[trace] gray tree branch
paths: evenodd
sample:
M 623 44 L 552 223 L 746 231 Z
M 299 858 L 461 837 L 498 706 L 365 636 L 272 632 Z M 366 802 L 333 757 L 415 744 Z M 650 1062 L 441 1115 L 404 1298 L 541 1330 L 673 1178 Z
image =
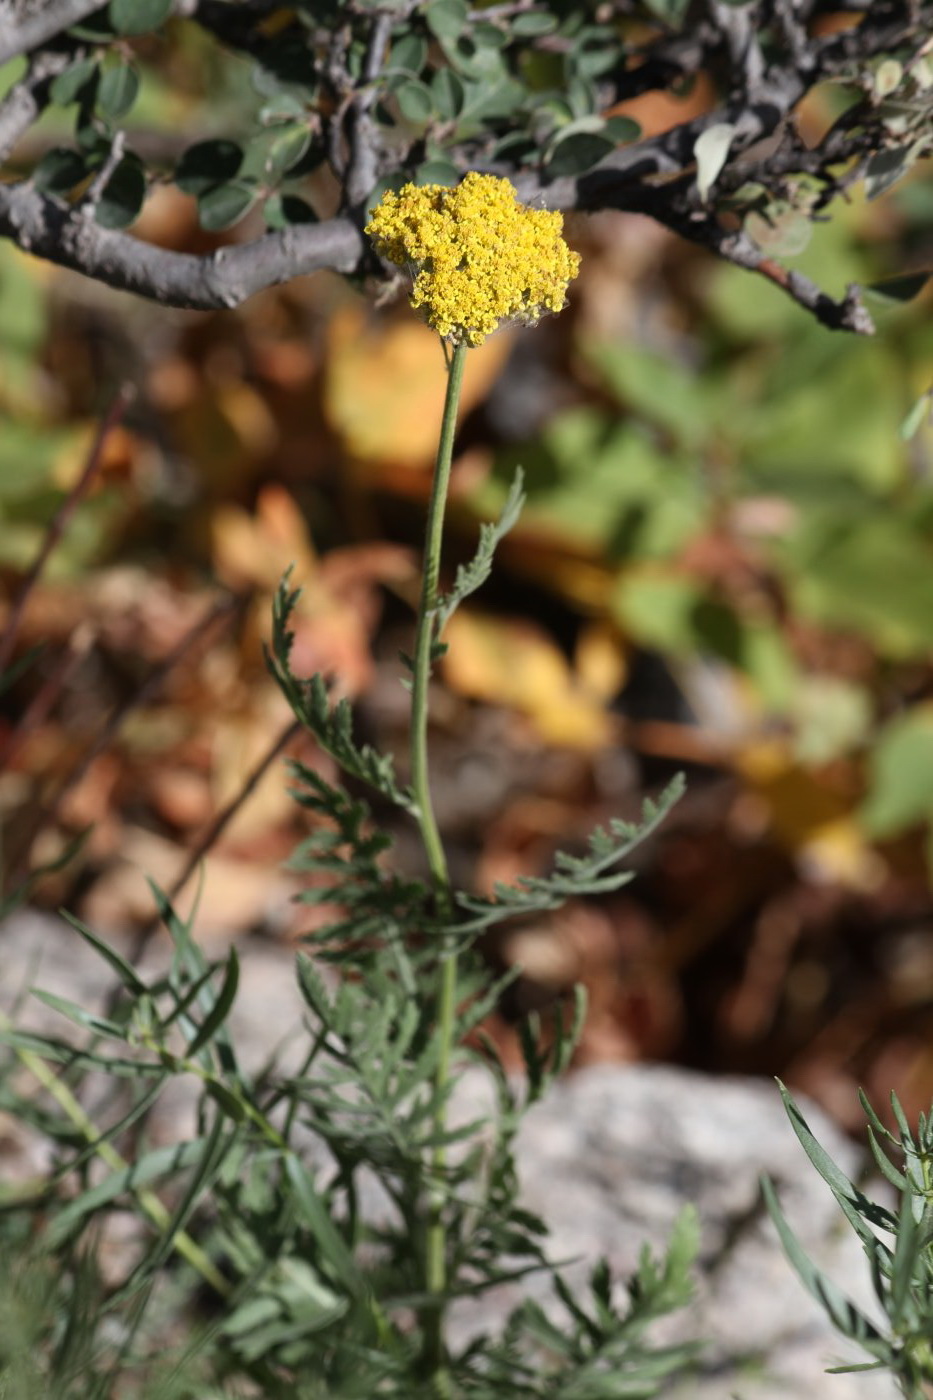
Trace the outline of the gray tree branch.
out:
M 39 53 L 32 61 L 24 78 L 12 88 L 0 106 L 0 164 L 4 161 L 42 111 L 42 93 L 49 83 L 73 61 L 73 57 L 67 54 L 55 52 Z
M 706 0 L 696 23 L 684 34 L 668 34 L 645 47 L 642 62 L 605 76 L 617 99 L 668 85 L 680 74 L 701 69 L 729 75 L 717 110 L 655 137 L 618 148 L 597 167 L 580 176 L 556 179 L 508 164 L 490 168 L 481 145 L 450 152 L 465 170 L 475 165 L 513 179 L 523 200 L 565 209 L 641 212 L 718 256 L 768 278 L 827 326 L 868 334 L 874 327 L 854 290 L 836 302 L 808 280 L 781 267 L 744 234 L 726 230 L 699 198 L 694 172 L 696 140 L 709 125 L 726 121 L 736 128 L 728 160 L 720 175 L 720 189 L 727 192 L 751 177 L 779 189 L 787 177 L 805 170 L 826 182 L 826 200 L 854 179 L 872 139 L 870 125 L 833 131 L 812 151 L 803 146 L 793 127 L 793 109 L 815 82 L 828 77 L 852 77 L 875 55 L 895 50 L 933 27 L 933 4 L 886 0 L 864 7 L 859 0 L 833 0 L 833 6 L 863 13 L 857 25 L 824 39 L 807 39 L 804 20 L 811 11 L 828 7 L 819 0 L 768 0 L 782 45 L 766 52 L 759 45 L 751 6 L 735 7 L 722 0 Z M 369 115 L 392 25 L 400 9 L 374 16 L 363 74 L 354 79 L 332 47 L 335 112 L 330 119 L 333 170 L 343 186 L 344 204 L 354 215 L 274 233 L 200 257 L 153 247 L 128 234 L 98 227 L 88 205 L 74 206 L 36 190 L 28 181 L 0 184 L 0 232 L 31 252 L 108 284 L 169 305 L 200 309 L 235 306 L 260 289 L 327 267 L 346 273 L 360 270 L 368 256 L 359 225 L 366 196 L 379 174 L 405 154 L 384 148 L 382 134 Z M 266 41 L 257 24 L 274 6 L 274 0 L 176 0 L 175 8 L 224 41 L 256 56 Z M 0 0 L 0 56 L 38 45 L 37 34 L 54 35 L 97 6 L 85 0 L 49 0 L 39 12 Z M 63 53 L 38 51 L 29 72 L 0 105 L 0 161 L 41 110 L 42 87 L 64 65 Z M 849 173 L 840 174 L 838 162 L 847 160 Z
M 87 17 L 100 7 L 101 0 L 46 0 L 36 8 L 26 8 L 9 0 L 0 0 L 0 65 L 11 59 L 36 49 Z
M 318 224 L 297 226 L 244 243 L 224 247 L 211 254 L 199 256 L 157 248 L 130 235 L 100 227 L 80 206 L 73 208 L 22 182 L 0 186 L 0 236 L 9 237 L 25 250 L 121 290 L 127 290 L 169 306 L 200 310 L 236 307 L 259 290 L 326 267 L 345 273 L 355 270 L 364 254 L 364 240 L 358 227 L 348 219 L 335 219 Z

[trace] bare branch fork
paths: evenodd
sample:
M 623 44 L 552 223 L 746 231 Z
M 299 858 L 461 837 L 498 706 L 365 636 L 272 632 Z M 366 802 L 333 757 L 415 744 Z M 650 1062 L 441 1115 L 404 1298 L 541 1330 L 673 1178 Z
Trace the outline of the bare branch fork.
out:
M 817 80 L 851 76 L 859 65 L 933 31 L 933 5 L 886 0 L 866 7 L 860 0 L 838 0 L 832 5 L 862 16 L 852 28 L 824 39 L 809 39 L 806 25 L 823 6 L 813 0 L 765 0 L 739 7 L 717 0 L 707 0 L 697 21 L 686 33 L 666 35 L 644 49 L 641 62 L 606 75 L 607 106 L 643 91 L 667 87 L 677 76 L 701 70 L 729 74 L 723 102 L 715 111 L 655 137 L 619 148 L 585 175 L 553 180 L 502 162 L 491 167 L 480 142 L 465 143 L 453 154 L 463 167 L 491 168 L 514 179 L 522 197 L 561 209 L 638 211 L 729 262 L 766 277 L 828 327 L 869 334 L 874 327 L 854 287 L 838 302 L 796 272 L 785 269 L 741 231 L 727 230 L 700 200 L 694 173 L 696 140 L 711 124 L 729 122 L 736 132 L 717 187 L 727 192 L 750 178 L 779 192 L 789 176 L 808 172 L 824 182 L 826 201 L 859 173 L 865 134 L 836 128 L 812 151 L 803 147 L 791 121 L 794 107 Z M 361 233 L 366 196 L 379 176 L 398 164 L 399 152 L 384 150 L 384 136 L 371 114 L 398 7 L 374 13 L 362 73 L 351 77 L 336 34 L 323 67 L 335 100 L 327 134 L 331 164 L 343 187 L 343 213 L 318 224 L 298 225 L 201 256 L 157 248 L 129 234 L 98 226 L 89 214 L 107 179 L 98 178 L 82 205 L 39 191 L 28 178 L 0 182 L 0 233 L 28 251 L 112 286 L 173 306 L 192 309 L 232 308 L 259 290 L 326 267 L 347 274 L 376 269 Z M 14 53 L 31 53 L 30 69 L 0 105 L 0 160 L 8 157 L 41 110 L 48 85 L 80 50 L 63 32 L 98 6 L 83 0 L 49 0 L 37 11 L 25 0 L 0 0 L 0 61 Z M 246 0 L 236 7 L 213 0 L 176 0 L 176 8 L 226 43 L 257 54 L 265 43 L 257 26 L 272 8 L 268 0 Z M 755 24 L 765 11 L 781 41 L 781 53 L 765 58 Z

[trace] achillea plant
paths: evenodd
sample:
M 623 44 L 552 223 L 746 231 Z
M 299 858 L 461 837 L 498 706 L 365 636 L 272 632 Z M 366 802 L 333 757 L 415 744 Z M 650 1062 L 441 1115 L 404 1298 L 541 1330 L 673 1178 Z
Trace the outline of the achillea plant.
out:
M 55 1173 L 9 1199 L 2 1216 L 13 1233 L 34 1221 L 33 1264 L 8 1279 L 0 1303 L 0 1394 L 61 1397 L 253 1395 L 341 1400 L 377 1395 L 402 1400 L 649 1397 L 690 1360 L 692 1346 L 653 1346 L 649 1324 L 686 1302 L 697 1227 L 689 1211 L 679 1221 L 666 1259 L 644 1257 L 628 1287 L 614 1287 L 605 1266 L 594 1269 L 589 1298 L 572 1295 L 547 1260 L 543 1224 L 520 1206 L 512 1147 L 522 1113 L 568 1064 L 584 1009 L 558 1016 L 544 1046 L 533 1021 L 523 1028 L 526 1087 L 509 1080 L 491 1044 L 483 1056 L 496 1090 L 496 1122 L 452 1127 L 447 1111 L 474 1037 L 502 991 L 471 950 L 479 932 L 514 916 L 554 909 L 571 897 L 615 891 L 632 877 L 619 863 L 663 818 L 681 788 L 676 782 L 637 826 L 616 820 L 592 835 L 585 855 L 557 854 L 553 871 L 481 897 L 453 889 L 432 803 L 428 767 L 428 683 L 451 613 L 488 578 L 497 542 L 514 523 L 524 498 L 517 479 L 498 523 L 482 527 L 476 555 L 442 594 L 439 555 L 465 354 L 508 318 L 531 321 L 560 308 L 579 261 L 562 240 L 560 216 L 521 206 L 508 182 L 473 174 L 457 189 L 409 186 L 382 199 L 368 227 L 379 250 L 418 269 L 411 300 L 445 342 L 447 391 L 427 520 L 423 575 L 410 670 L 410 775 L 400 779 L 390 759 L 357 742 L 347 702 L 332 704 L 323 678 L 300 679 L 291 671 L 289 618 L 296 596 L 284 582 L 276 599 L 268 664 L 301 723 L 336 760 L 353 791 L 300 762 L 291 764 L 297 801 L 321 819 L 292 862 L 315 877 L 302 899 L 338 911 L 298 957 L 298 980 L 309 1014 L 307 1047 L 299 1073 L 246 1075 L 226 1023 L 240 976 L 235 950 L 222 966 L 208 963 L 166 897 L 154 891 L 175 952 L 167 974 L 148 981 L 88 929 L 75 925 L 118 977 L 122 991 L 108 1015 L 93 1015 L 57 997 L 51 1003 L 84 1033 L 84 1043 L 5 1030 L 11 1069 L 26 1068 L 44 1092 L 38 1098 L 8 1074 L 3 1105 L 58 1141 Z M 446 1342 L 445 1317 L 452 1304 L 539 1269 L 551 1273 L 563 1325 L 529 1299 L 493 1333 L 453 1351 Z M 146 1113 L 170 1079 L 193 1075 L 201 1087 L 198 1137 L 169 1150 L 146 1143 Z M 133 1211 L 140 1223 L 138 1258 L 116 1287 L 96 1276 L 93 1242 L 100 1223 L 114 1210 Z M 389 837 L 371 822 L 367 789 L 418 824 L 430 878 L 416 879 L 392 868 Z M 87 1070 L 112 1076 L 127 1092 L 122 1108 L 105 1122 L 91 1121 L 76 1092 Z M 375 1178 L 384 1205 L 376 1219 L 363 1207 Z M 327 962 L 342 974 L 336 984 L 321 972 Z

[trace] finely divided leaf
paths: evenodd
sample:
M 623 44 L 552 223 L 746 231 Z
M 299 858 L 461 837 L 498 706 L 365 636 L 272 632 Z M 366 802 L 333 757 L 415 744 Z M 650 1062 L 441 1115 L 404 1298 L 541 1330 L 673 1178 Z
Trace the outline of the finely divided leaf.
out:
M 479 541 L 475 555 L 469 564 L 458 567 L 453 588 L 450 593 L 440 598 L 436 610 L 436 635 L 440 635 L 451 617 L 461 603 L 484 584 L 490 575 L 495 551 L 499 543 L 515 525 L 524 506 L 526 497 L 523 487 L 523 470 L 518 467 L 498 521 L 481 525 Z
M 548 911 L 560 908 L 570 899 L 582 896 L 614 892 L 634 878 L 634 872 L 611 869 L 657 829 L 684 792 L 684 779 L 680 774 L 668 786 L 657 802 L 649 800 L 644 803 L 642 821 L 638 825 L 613 819 L 608 830 L 599 827 L 589 838 L 589 855 L 577 858 L 560 851 L 555 858 L 555 868 L 548 877 L 520 877 L 515 885 L 495 884 L 493 899 L 461 893 L 456 896 L 457 904 L 472 916 L 453 927 L 450 932 L 455 935 L 471 935 L 516 915 Z

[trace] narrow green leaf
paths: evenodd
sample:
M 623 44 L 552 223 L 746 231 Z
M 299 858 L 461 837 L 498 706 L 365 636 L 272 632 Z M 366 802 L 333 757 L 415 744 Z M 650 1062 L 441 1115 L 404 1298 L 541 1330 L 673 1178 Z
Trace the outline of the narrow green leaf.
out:
M 908 1187 L 908 1178 L 894 1166 L 879 1144 L 874 1129 L 869 1125 L 868 1132 L 869 1144 L 876 1164 L 884 1177 L 899 1191 L 906 1191 Z
M 352 1296 L 360 1299 L 365 1293 L 365 1286 L 352 1255 L 334 1224 L 329 1211 L 321 1199 L 305 1166 L 292 1152 L 284 1157 L 285 1168 L 300 1216 L 316 1239 L 324 1258 L 338 1279 Z
M 77 918 L 63 910 L 61 915 L 91 947 L 104 959 L 127 989 L 136 995 L 141 995 L 149 990 L 146 984 L 121 954 L 93 932 Z
M 110 1306 L 115 1306 L 133 1296 L 158 1270 L 174 1249 L 177 1235 L 184 1229 L 203 1193 L 207 1191 L 221 1169 L 223 1162 L 235 1138 L 225 1134 L 227 1120 L 219 1113 L 207 1138 L 199 1139 L 197 1145 L 200 1150 L 182 1194 L 160 1239 L 140 1262 L 125 1282 L 109 1299 Z
M 896 1092 L 892 1091 L 890 1097 L 892 1109 L 901 1137 L 902 1145 L 912 1145 L 914 1141 L 911 1129 L 905 1113 Z
M 227 1117 L 238 1123 L 243 1122 L 246 1117 L 245 1105 L 235 1092 L 220 1080 L 209 1080 L 205 1086 L 205 1091 Z
M 38 1000 L 64 1016 L 74 1024 L 103 1035 L 125 1041 L 125 1028 L 103 1017 L 88 1011 L 79 1005 L 67 999 L 34 987 L 31 994 Z
M 854 1202 L 857 1197 L 856 1189 L 851 1181 L 832 1159 L 815 1138 L 801 1112 L 784 1084 L 778 1078 L 777 1083 L 787 1113 L 796 1134 L 813 1165 L 837 1196 L 841 1195 Z
M 913 438 L 925 422 L 929 422 L 933 416 L 933 387 L 924 393 L 915 403 L 901 425 L 899 431 L 899 435 L 903 440 L 908 441 Z
M 453 588 L 450 593 L 439 599 L 436 612 L 436 631 L 440 634 L 459 605 L 486 582 L 491 573 L 495 551 L 501 541 L 517 522 L 526 501 L 523 472 L 520 466 L 516 472 L 498 520 L 495 524 L 484 523 L 480 527 L 479 543 L 473 559 L 468 565 L 458 567 Z
M 50 861 L 31 870 L 9 894 L 0 899 L 0 920 L 21 906 L 29 897 L 36 884 L 47 874 L 55 873 L 67 866 L 83 846 L 90 832 L 90 828 L 86 828 L 69 841 L 58 856 Z
M 225 1021 L 234 1003 L 237 993 L 239 977 L 239 961 L 235 947 L 230 947 L 223 982 L 214 1004 L 204 1022 L 187 1048 L 188 1056 L 193 1057 L 205 1046 L 209 1044 Z
M 912 300 L 923 290 L 933 275 L 933 270 L 925 270 L 886 279 L 866 286 L 865 292 L 884 300 L 899 303 L 903 303 Z
M 893 1145 L 900 1146 L 899 1141 L 882 1122 L 863 1090 L 859 1087 L 858 1096 L 862 1108 L 870 1125 L 875 1131 L 879 1137 L 883 1137 Z
M 920 1242 L 920 1223 L 914 1215 L 914 1200 L 911 1192 L 906 1192 L 902 1199 L 892 1266 L 890 1302 L 888 1308 L 888 1314 L 895 1332 L 902 1332 L 918 1261 L 917 1247 Z
M 49 1227 L 45 1239 L 49 1247 L 53 1249 L 64 1243 L 89 1216 L 117 1199 L 150 1183 L 189 1169 L 203 1153 L 206 1139 L 199 1139 L 156 1149 L 140 1157 L 133 1163 L 108 1175 L 104 1180 L 82 1194 L 59 1210 Z
M 890 1360 L 893 1354 L 889 1343 L 868 1318 L 812 1263 L 785 1219 L 772 1184 L 766 1176 L 761 1183 L 766 1207 L 778 1232 L 785 1254 L 806 1288 L 821 1305 L 839 1332 L 860 1345 L 871 1354 L 882 1360 Z

